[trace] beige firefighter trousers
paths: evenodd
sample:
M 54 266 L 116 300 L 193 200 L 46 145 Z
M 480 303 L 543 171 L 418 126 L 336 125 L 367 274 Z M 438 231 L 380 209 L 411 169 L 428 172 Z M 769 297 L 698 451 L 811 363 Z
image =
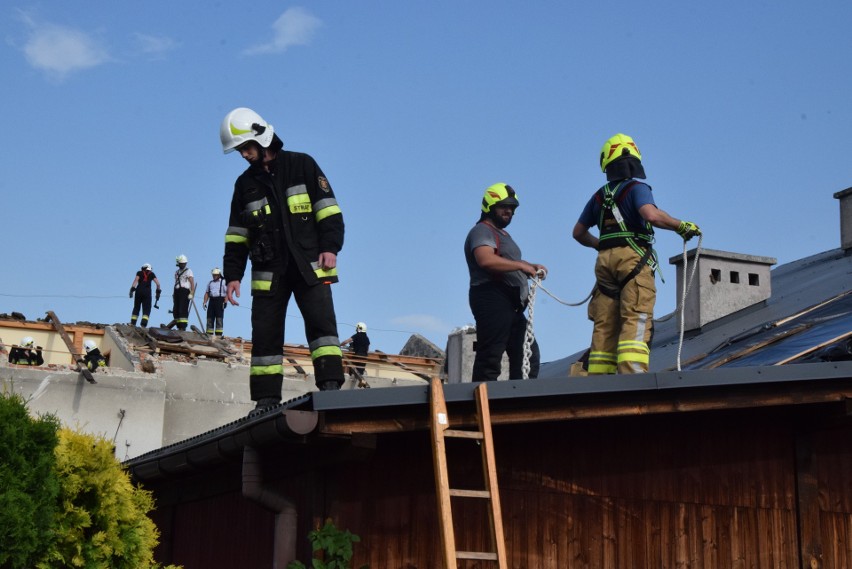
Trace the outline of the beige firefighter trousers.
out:
M 588 363 L 588 374 L 641 373 L 648 371 L 650 349 L 649 345 L 653 330 L 653 312 L 656 296 L 654 273 L 646 263 L 637 275 L 626 283 L 617 299 L 604 294 L 596 287 L 588 308 L 588 318 L 594 322 L 594 327 Z M 595 271 L 597 282 L 609 288 L 617 289 L 620 282 L 632 272 L 642 256 L 630 247 L 624 246 L 600 251 L 596 262 Z

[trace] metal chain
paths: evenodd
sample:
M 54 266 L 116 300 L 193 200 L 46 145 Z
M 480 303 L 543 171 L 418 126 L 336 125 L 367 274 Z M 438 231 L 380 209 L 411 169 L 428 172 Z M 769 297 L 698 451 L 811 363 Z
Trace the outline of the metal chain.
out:
M 526 380 L 529 376 L 531 369 L 530 360 L 532 356 L 532 345 L 534 341 L 534 330 L 533 326 L 534 314 L 534 307 L 536 290 L 540 283 L 540 279 L 537 277 L 530 280 L 529 287 L 528 305 L 529 315 L 527 322 L 523 346 L 524 352 L 522 367 L 522 378 Z

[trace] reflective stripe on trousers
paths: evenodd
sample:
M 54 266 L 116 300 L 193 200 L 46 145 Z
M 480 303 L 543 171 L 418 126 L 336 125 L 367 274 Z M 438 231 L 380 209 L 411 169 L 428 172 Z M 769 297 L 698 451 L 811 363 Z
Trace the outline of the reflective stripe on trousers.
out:
M 626 283 L 618 300 L 607 296 L 596 289 L 588 308 L 588 317 L 594 324 L 589 361 L 589 374 L 622 373 L 642 373 L 648 371 L 650 350 L 649 346 L 653 331 L 653 311 L 656 295 L 654 275 L 650 267 L 644 266 L 636 276 Z M 629 247 L 617 247 L 599 252 L 595 268 L 597 281 L 613 288 L 632 271 L 641 257 L 638 253 Z
M 290 298 L 294 296 L 304 321 L 305 335 L 312 352 L 315 380 L 318 387 L 329 381 L 341 385 L 344 379 L 341 353 L 338 336 L 331 288 L 328 284 L 307 285 L 293 262 L 289 264 L 287 275 L 276 275 L 268 290 L 252 289 L 252 355 L 250 375 L 250 388 L 252 400 L 256 400 L 267 397 L 280 398 L 283 380 L 283 349 L 286 313 Z

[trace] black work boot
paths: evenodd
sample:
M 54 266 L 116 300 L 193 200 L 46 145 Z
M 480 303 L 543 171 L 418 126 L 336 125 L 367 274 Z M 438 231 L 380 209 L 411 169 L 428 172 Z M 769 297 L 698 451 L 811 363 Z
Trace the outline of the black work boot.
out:
M 337 381 L 331 380 L 329 381 L 324 381 L 318 385 L 319 390 L 323 391 L 332 390 L 340 390 L 340 385 Z
M 255 408 L 248 414 L 248 417 L 256 416 L 265 412 L 280 404 L 280 399 L 272 397 L 267 397 L 265 398 L 261 398 L 257 400 Z

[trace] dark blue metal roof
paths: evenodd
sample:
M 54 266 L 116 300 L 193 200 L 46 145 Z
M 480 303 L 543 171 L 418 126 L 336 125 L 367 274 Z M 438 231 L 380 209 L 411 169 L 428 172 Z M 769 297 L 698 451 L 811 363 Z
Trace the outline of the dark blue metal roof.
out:
M 836 249 L 783 265 L 771 271 L 771 296 L 766 300 L 705 325 L 700 331 L 690 331 L 685 334 L 681 352 L 681 368 L 687 370 L 776 365 L 809 361 L 829 361 L 842 358 L 852 350 L 852 255 Z M 655 321 L 650 367 L 651 371 L 673 370 L 677 368 L 679 322 L 677 316 L 661 322 Z M 567 378 L 569 367 L 583 355 L 582 350 L 572 356 L 542 365 L 540 378 Z

